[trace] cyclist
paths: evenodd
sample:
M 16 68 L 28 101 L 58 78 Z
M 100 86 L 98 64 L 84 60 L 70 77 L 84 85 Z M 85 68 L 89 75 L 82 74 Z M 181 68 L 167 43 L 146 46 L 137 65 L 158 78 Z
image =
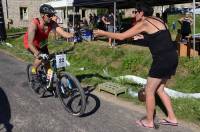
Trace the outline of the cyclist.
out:
M 47 4 L 42 4 L 44 5 L 41 5 L 39 10 L 40 12 L 40 17 L 38 18 L 33 18 L 33 19 L 28 28 L 28 30 L 25 34 L 24 39 L 24 46 L 27 50 L 33 54 L 35 58 L 33 63 L 32 74 L 35 75 L 36 75 L 37 71 L 37 69 L 41 63 L 41 60 L 38 58 L 42 55 L 40 54 L 49 54 L 47 45 L 47 41 L 49 34 L 50 31 L 53 30 L 55 31 L 62 36 L 62 37 L 67 38 L 73 37 L 73 34 L 66 32 L 58 25 L 56 21 L 58 17 L 54 14 L 56 14 L 55 9 L 51 6 Z

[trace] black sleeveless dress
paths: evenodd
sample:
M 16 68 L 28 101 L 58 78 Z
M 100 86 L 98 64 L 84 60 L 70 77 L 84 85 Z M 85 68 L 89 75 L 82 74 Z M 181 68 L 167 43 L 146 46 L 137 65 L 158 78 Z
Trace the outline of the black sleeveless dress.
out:
M 171 78 L 171 76 L 175 74 L 178 63 L 178 55 L 175 47 L 171 38 L 170 32 L 168 30 L 166 26 L 164 27 L 166 28 L 165 30 L 161 30 L 152 23 L 151 22 L 147 20 L 150 23 L 158 29 L 159 31 L 155 33 L 151 34 L 144 34 L 144 38 L 147 43 L 148 46 L 152 55 L 153 60 L 149 73 L 149 77 L 165 79 L 167 79 Z

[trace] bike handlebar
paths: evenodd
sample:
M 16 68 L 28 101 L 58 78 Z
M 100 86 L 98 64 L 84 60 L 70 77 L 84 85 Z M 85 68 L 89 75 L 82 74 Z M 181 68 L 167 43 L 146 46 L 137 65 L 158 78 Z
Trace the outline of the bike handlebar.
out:
M 42 55 L 38 58 L 41 60 L 47 60 L 45 61 L 50 60 L 51 60 L 56 56 L 54 55 L 65 54 L 69 53 L 69 52 L 74 50 L 75 46 L 70 47 L 72 48 L 62 50 L 62 51 L 55 52 L 48 55 L 46 55 L 48 57 L 43 57 Z M 45 56 L 45 55 L 44 55 L 44 56 Z
M 55 52 L 48 55 L 49 56 L 48 60 L 50 60 L 56 56 L 54 55 L 63 54 L 67 54 L 69 52 L 74 50 L 74 46 L 68 49 L 66 49 L 62 51 Z

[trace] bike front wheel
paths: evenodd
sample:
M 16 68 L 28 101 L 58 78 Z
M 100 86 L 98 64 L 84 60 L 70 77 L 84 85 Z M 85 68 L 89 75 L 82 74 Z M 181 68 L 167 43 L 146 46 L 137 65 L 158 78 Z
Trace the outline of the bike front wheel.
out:
M 27 78 L 29 86 L 32 90 L 34 90 L 34 86 L 35 84 L 32 74 L 32 64 L 28 64 L 27 67 L 26 71 L 27 69 Z
M 86 103 L 84 90 L 82 88 L 78 80 L 72 75 L 68 73 L 64 73 L 58 80 L 59 80 L 57 84 L 56 90 L 59 98 L 65 109 L 66 110 L 71 113 L 73 114 L 71 115 L 79 116 L 83 115 L 86 107 Z

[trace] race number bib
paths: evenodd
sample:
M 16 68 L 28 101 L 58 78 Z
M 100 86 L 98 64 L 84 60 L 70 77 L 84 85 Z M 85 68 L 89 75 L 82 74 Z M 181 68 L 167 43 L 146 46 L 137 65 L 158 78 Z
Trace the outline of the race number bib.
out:
M 59 54 L 61 55 L 56 55 L 56 67 L 59 68 L 65 67 L 70 65 L 70 64 L 66 59 L 66 55 L 64 54 Z

